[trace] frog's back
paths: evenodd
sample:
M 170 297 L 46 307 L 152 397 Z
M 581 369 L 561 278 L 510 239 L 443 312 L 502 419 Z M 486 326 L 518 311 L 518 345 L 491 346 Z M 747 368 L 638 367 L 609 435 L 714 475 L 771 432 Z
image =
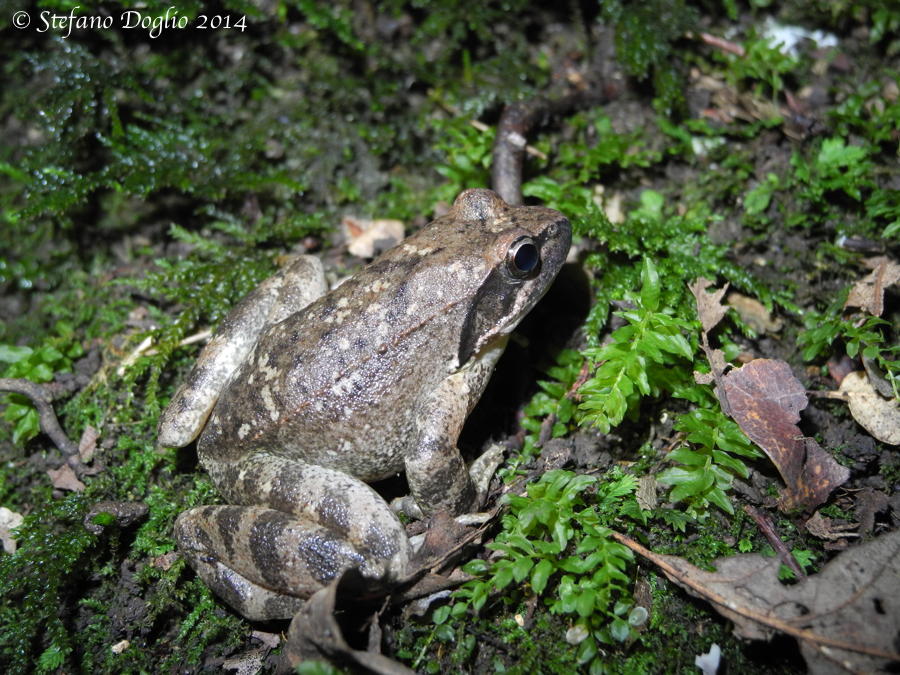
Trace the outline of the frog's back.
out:
M 406 445 L 416 443 L 414 419 L 420 402 L 458 366 L 458 348 L 468 306 L 465 277 L 476 277 L 479 272 L 464 260 L 435 266 L 431 257 L 421 254 L 413 237 L 393 255 L 380 259 L 327 295 L 268 330 L 220 398 L 200 441 L 199 450 L 204 463 L 236 460 L 252 452 L 267 451 L 334 468 L 366 480 L 381 478 L 402 470 Z M 230 447 L 225 439 L 238 439 Z M 415 269 L 425 259 L 430 264 Z

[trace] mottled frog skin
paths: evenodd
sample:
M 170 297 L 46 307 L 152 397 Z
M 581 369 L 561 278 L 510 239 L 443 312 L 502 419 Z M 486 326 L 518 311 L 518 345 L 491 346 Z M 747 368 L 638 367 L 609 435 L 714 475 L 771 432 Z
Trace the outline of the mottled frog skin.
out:
M 196 507 L 178 516 L 174 535 L 183 554 L 209 586 L 245 617 L 256 620 L 292 617 L 303 601 L 347 568 L 356 567 L 375 587 L 403 577 L 411 555 L 410 543 L 394 511 L 367 483 L 405 471 L 415 505 L 425 515 L 444 509 L 457 514 L 478 508 L 487 480 L 474 481 L 455 444 L 466 417 L 478 400 L 513 328 L 544 294 L 566 258 L 572 236 L 568 220 L 557 211 L 535 206 L 510 207 L 490 190 L 467 190 L 458 196 L 449 212 L 391 249 L 328 294 L 318 259 L 306 256 L 262 284 L 230 313 L 163 414 L 158 435 L 161 446 L 184 446 L 198 436 L 198 457 L 229 505 Z

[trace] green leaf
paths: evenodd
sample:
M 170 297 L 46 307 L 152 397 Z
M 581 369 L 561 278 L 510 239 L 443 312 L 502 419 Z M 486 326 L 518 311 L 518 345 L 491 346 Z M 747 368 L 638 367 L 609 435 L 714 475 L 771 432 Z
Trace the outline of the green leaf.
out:
M 585 664 L 593 660 L 597 654 L 597 648 L 596 643 L 593 637 L 590 636 L 580 643 L 576 657 L 579 664 Z
M 501 590 L 510 584 L 513 579 L 513 573 L 512 564 L 508 561 L 499 561 L 497 564 L 497 568 L 494 574 L 493 579 L 494 586 L 499 590 Z
M 704 497 L 730 515 L 734 514 L 733 506 L 723 490 L 718 487 L 713 487 L 704 495 Z
M 488 570 L 488 565 L 486 561 L 477 558 L 472 560 L 471 560 L 464 565 L 462 569 L 466 573 L 473 576 L 479 576 L 485 574 Z
M 441 642 L 447 643 L 455 641 L 455 631 L 452 625 L 448 624 L 441 624 L 436 627 L 434 634 L 435 638 Z
M 34 408 L 30 408 L 18 421 L 13 431 L 12 438 L 14 444 L 19 445 L 37 436 L 39 429 L 39 417 L 37 412 Z
M 595 607 L 597 594 L 595 590 L 591 589 L 583 589 L 576 599 L 575 609 L 578 614 L 583 617 L 590 616 L 593 612 Z
M 618 642 L 623 642 L 628 639 L 631 632 L 631 629 L 627 621 L 620 618 L 616 618 L 611 623 L 609 628 L 611 636 Z
M 522 557 L 514 561 L 512 569 L 513 577 L 517 583 L 520 583 L 527 577 L 533 566 L 533 562 L 530 558 Z
M 14 363 L 26 358 L 32 354 L 32 349 L 25 346 L 18 346 L 0 343 L 0 361 L 8 363 Z
M 651 311 L 656 311 L 659 305 L 660 287 L 659 275 L 657 270 L 649 256 L 646 256 L 642 267 L 641 278 L 642 285 L 641 294 L 641 304 L 644 309 Z
M 549 578 L 553 571 L 553 565 L 549 560 L 543 559 L 535 566 L 531 579 L 531 585 L 536 595 L 541 595 L 545 589 Z
M 432 614 L 432 619 L 433 623 L 437 624 L 441 624 L 445 622 L 449 616 L 451 611 L 450 605 L 443 605 L 434 610 Z

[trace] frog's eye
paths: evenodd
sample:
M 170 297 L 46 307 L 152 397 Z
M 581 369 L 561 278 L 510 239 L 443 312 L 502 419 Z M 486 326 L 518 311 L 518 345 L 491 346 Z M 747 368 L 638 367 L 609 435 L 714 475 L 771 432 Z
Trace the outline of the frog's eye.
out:
M 506 260 L 507 269 L 514 278 L 522 279 L 535 276 L 540 268 L 540 254 L 537 246 L 531 237 L 523 236 L 513 242 L 508 250 Z

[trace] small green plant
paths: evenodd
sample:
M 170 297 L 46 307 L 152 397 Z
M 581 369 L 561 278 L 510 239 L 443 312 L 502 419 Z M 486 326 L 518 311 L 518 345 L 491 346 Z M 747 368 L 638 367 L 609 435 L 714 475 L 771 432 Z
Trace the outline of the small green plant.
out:
M 762 455 L 747 438 L 735 422 L 725 416 L 714 403 L 708 403 L 709 407 L 695 409 L 679 416 L 675 424 L 675 429 L 685 434 L 685 443 L 668 454 L 666 459 L 681 465 L 669 468 L 657 475 L 657 479 L 661 484 L 673 486 L 669 494 L 670 501 L 688 501 L 694 510 L 705 510 L 707 503 L 713 503 L 727 513 L 735 513 L 726 492 L 731 486 L 734 476 L 748 478 L 749 470 L 745 463 L 736 455 L 752 459 Z
M 474 559 L 463 569 L 478 578 L 467 583 L 454 594 L 454 604 L 436 611 L 436 622 L 443 623 L 450 617 L 459 617 L 470 610 L 481 611 L 493 592 L 506 590 L 514 583 L 533 595 L 544 596 L 551 613 L 572 616 L 578 663 L 591 665 L 592 672 L 600 666 L 598 647 L 623 642 L 633 635 L 636 610 L 630 595 L 632 552 L 609 536 L 609 525 L 621 515 L 644 520 L 633 494 L 638 481 L 633 476 L 614 469 L 603 478 L 554 469 L 527 486 L 525 495 L 508 497 L 509 511 L 502 519 L 502 530 L 489 547 L 502 555 L 492 563 Z
M 784 77 L 796 70 L 799 64 L 797 59 L 782 51 L 779 45 L 771 45 L 767 38 L 752 36 L 744 44 L 744 55 L 740 57 L 732 54 L 715 54 L 728 62 L 726 77 L 731 84 L 735 86 L 746 83 L 752 83 L 756 97 L 765 95 L 775 98 L 784 87 Z
M 628 411 L 634 409 L 640 397 L 654 395 L 673 388 L 672 364 L 693 361 L 693 350 L 681 331 L 690 331 L 690 324 L 659 308 L 660 282 L 658 273 L 650 258 L 645 258 L 641 273 L 642 287 L 640 295 L 629 298 L 634 308 L 615 312 L 628 323 L 613 332 L 607 344 L 586 350 L 585 354 L 597 369 L 580 390 L 583 400 L 579 407 L 584 421 L 593 424 L 605 433 L 622 421 Z
M 17 531 L 18 549 L 15 554 L 0 556 L 0 596 L 12 600 L 0 606 L 0 659 L 12 673 L 28 673 L 35 659 L 43 672 L 52 672 L 66 662 L 76 640 L 75 635 L 62 619 L 59 610 L 63 600 L 79 582 L 72 570 L 82 570 L 96 538 L 80 525 L 86 509 L 85 498 L 76 494 L 58 501 L 49 501 L 27 516 Z M 57 536 L 60 523 L 68 525 L 65 536 Z
M 814 552 L 807 549 L 799 549 L 793 548 L 791 554 L 800 567 L 805 573 L 809 573 L 814 566 L 814 562 L 817 556 Z M 779 568 L 778 577 L 780 581 L 789 581 L 796 580 L 796 575 L 793 570 L 782 563 Z M 765 553 L 774 556 L 774 552 L 770 547 Z
M 0 344 L 0 361 L 8 364 L 2 375 L 7 378 L 24 378 L 36 383 L 44 383 L 52 381 L 55 373 L 71 371 L 73 360 L 83 355 L 83 350 L 79 342 L 71 340 L 71 329 L 66 324 L 57 324 L 58 337 L 51 337 L 41 346 L 34 349 L 29 347 Z M 13 425 L 12 440 L 17 445 L 24 443 L 37 435 L 40 431 L 38 413 L 28 398 L 20 394 L 11 394 L 6 397 L 7 402 L 3 415 L 4 419 Z
M 434 168 L 448 181 L 438 188 L 435 197 L 449 202 L 463 189 L 488 185 L 491 159 L 491 151 L 494 138 L 494 132 L 487 133 L 476 129 L 464 119 L 457 118 L 449 120 L 438 120 L 434 121 L 437 148 L 443 155 L 443 161 Z
M 844 305 L 850 287 L 844 289 L 824 311 L 810 311 L 804 317 L 805 330 L 798 335 L 798 343 L 803 349 L 802 353 L 804 360 L 811 361 L 822 356 L 830 355 L 836 344 L 842 344 L 847 355 L 854 359 L 860 355 L 875 362 L 891 385 L 895 398 L 900 399 L 900 347 L 891 323 L 879 317 L 868 315 L 861 318 L 845 316 Z

